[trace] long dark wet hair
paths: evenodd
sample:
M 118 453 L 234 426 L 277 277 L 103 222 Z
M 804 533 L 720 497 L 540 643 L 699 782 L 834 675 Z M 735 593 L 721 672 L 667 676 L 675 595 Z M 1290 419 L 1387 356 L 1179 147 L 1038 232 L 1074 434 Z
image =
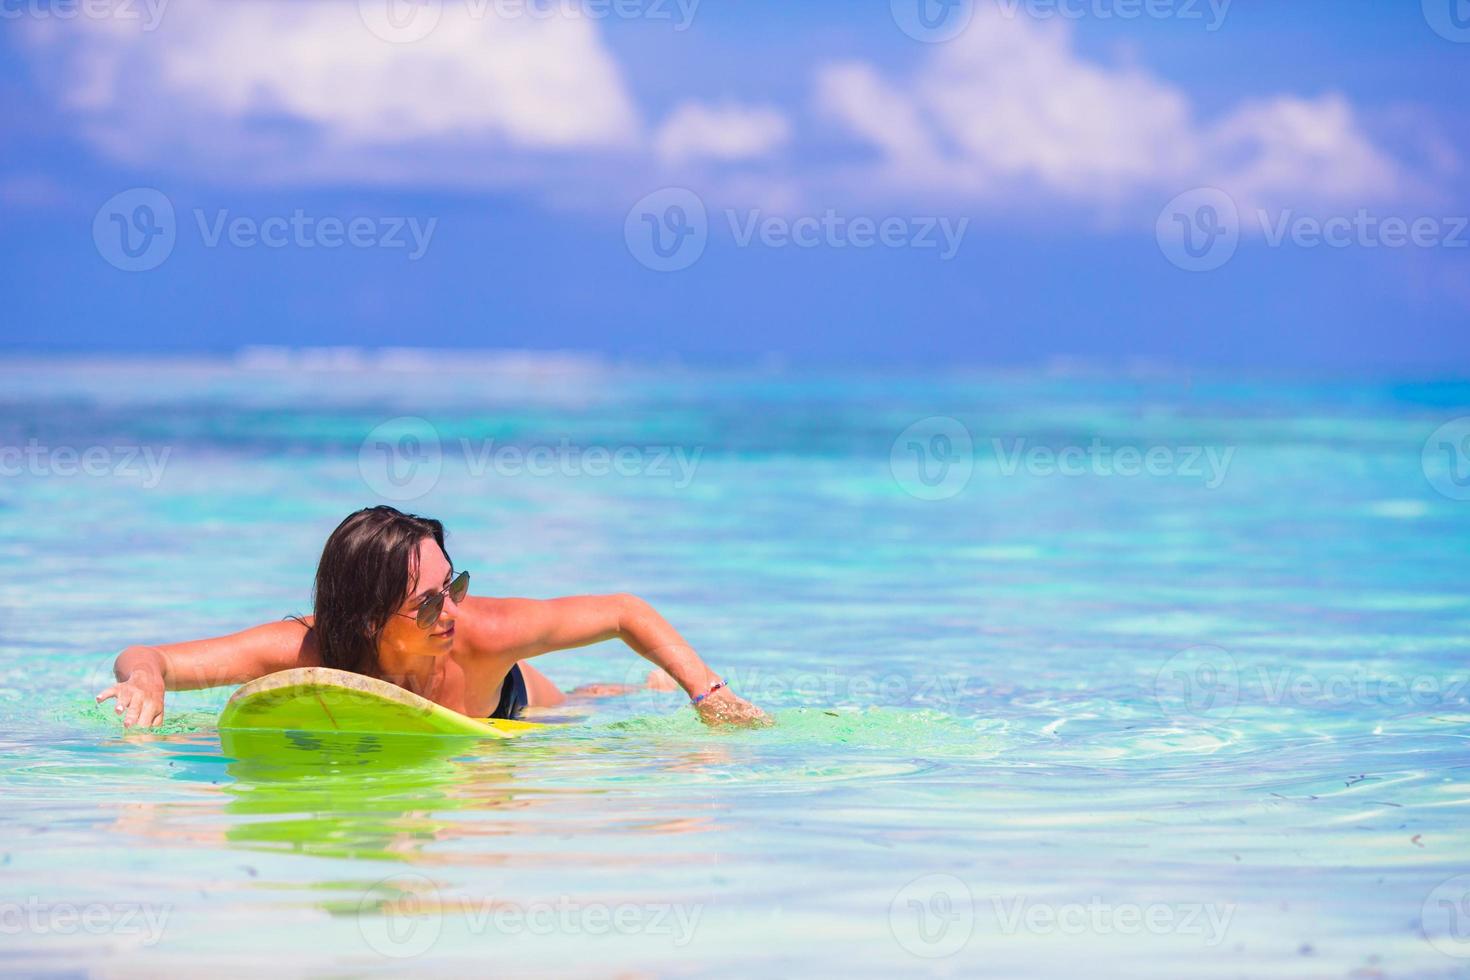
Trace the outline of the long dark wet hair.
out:
M 378 641 L 391 616 L 398 611 L 418 573 L 418 547 L 425 538 L 431 538 L 444 549 L 444 529 L 439 520 L 407 514 L 382 504 L 360 510 L 346 517 L 329 537 L 323 549 L 315 579 L 313 602 L 317 645 L 323 666 L 366 674 L 376 672 Z

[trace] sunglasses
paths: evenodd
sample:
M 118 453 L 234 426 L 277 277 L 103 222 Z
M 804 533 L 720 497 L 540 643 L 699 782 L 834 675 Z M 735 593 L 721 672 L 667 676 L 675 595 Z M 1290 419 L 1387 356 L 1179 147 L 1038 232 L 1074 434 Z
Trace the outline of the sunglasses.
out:
M 442 613 L 446 595 L 450 597 L 457 603 L 462 602 L 467 595 L 470 576 L 469 571 L 463 571 L 441 590 L 425 598 L 420 604 L 414 617 L 418 626 L 423 629 L 431 629 Z M 408 613 L 395 613 L 398 615 L 408 617 Z

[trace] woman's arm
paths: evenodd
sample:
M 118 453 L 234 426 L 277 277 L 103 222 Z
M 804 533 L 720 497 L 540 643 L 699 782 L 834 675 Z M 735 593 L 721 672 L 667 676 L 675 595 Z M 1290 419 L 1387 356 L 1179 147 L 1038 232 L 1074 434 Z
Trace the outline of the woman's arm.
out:
M 472 598 L 466 601 L 460 626 L 468 625 L 471 650 L 518 660 L 616 638 L 670 675 L 691 697 L 705 694 L 719 679 L 681 635 L 645 601 L 630 594 L 581 596 L 544 600 Z M 724 687 L 698 704 L 699 715 L 708 723 L 769 724 L 770 720 L 762 711 Z
M 97 703 L 117 697 L 116 712 L 122 715 L 126 728 L 138 723 L 150 728 L 162 722 L 165 690 L 189 690 L 242 683 L 279 670 L 316 665 L 306 643 L 307 627 L 298 621 L 285 621 L 258 626 L 229 636 L 181 643 L 126 648 L 115 661 L 114 673 L 118 683 L 97 694 Z

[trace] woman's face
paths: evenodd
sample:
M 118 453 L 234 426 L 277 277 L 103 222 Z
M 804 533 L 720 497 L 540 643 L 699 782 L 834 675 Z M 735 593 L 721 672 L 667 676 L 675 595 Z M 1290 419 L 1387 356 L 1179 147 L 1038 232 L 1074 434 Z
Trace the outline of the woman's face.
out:
M 410 587 L 395 614 L 391 616 L 381 635 L 378 652 L 379 667 L 386 679 L 421 673 L 435 665 L 433 661 L 448 655 L 453 645 L 455 619 L 459 609 L 453 598 L 445 594 L 442 609 L 437 620 L 426 630 L 415 622 L 419 608 L 425 599 L 445 589 L 452 577 L 452 568 L 439 545 L 430 537 L 420 542 L 417 554 L 417 576 L 410 564 Z

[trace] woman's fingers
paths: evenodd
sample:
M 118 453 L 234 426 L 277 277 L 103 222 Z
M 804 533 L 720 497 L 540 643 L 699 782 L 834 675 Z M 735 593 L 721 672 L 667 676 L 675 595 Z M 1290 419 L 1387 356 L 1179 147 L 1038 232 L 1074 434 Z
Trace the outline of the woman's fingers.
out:
M 97 695 L 98 703 L 111 698 L 116 698 L 115 712 L 121 716 L 125 729 L 136 726 L 152 728 L 162 724 L 164 708 L 163 700 L 122 682 L 107 689 Z
M 116 699 L 115 712 L 122 717 L 124 728 L 130 728 L 139 725 L 143 727 L 156 727 L 162 723 L 164 705 L 162 699 L 157 699 L 142 691 L 126 683 L 121 683 L 105 689 L 95 697 L 98 704 L 110 699 Z
M 698 708 L 702 720 L 711 725 L 737 725 L 749 727 L 766 727 L 774 724 L 773 720 L 761 709 L 733 694 L 724 694 L 728 689 L 723 690 L 700 701 Z

